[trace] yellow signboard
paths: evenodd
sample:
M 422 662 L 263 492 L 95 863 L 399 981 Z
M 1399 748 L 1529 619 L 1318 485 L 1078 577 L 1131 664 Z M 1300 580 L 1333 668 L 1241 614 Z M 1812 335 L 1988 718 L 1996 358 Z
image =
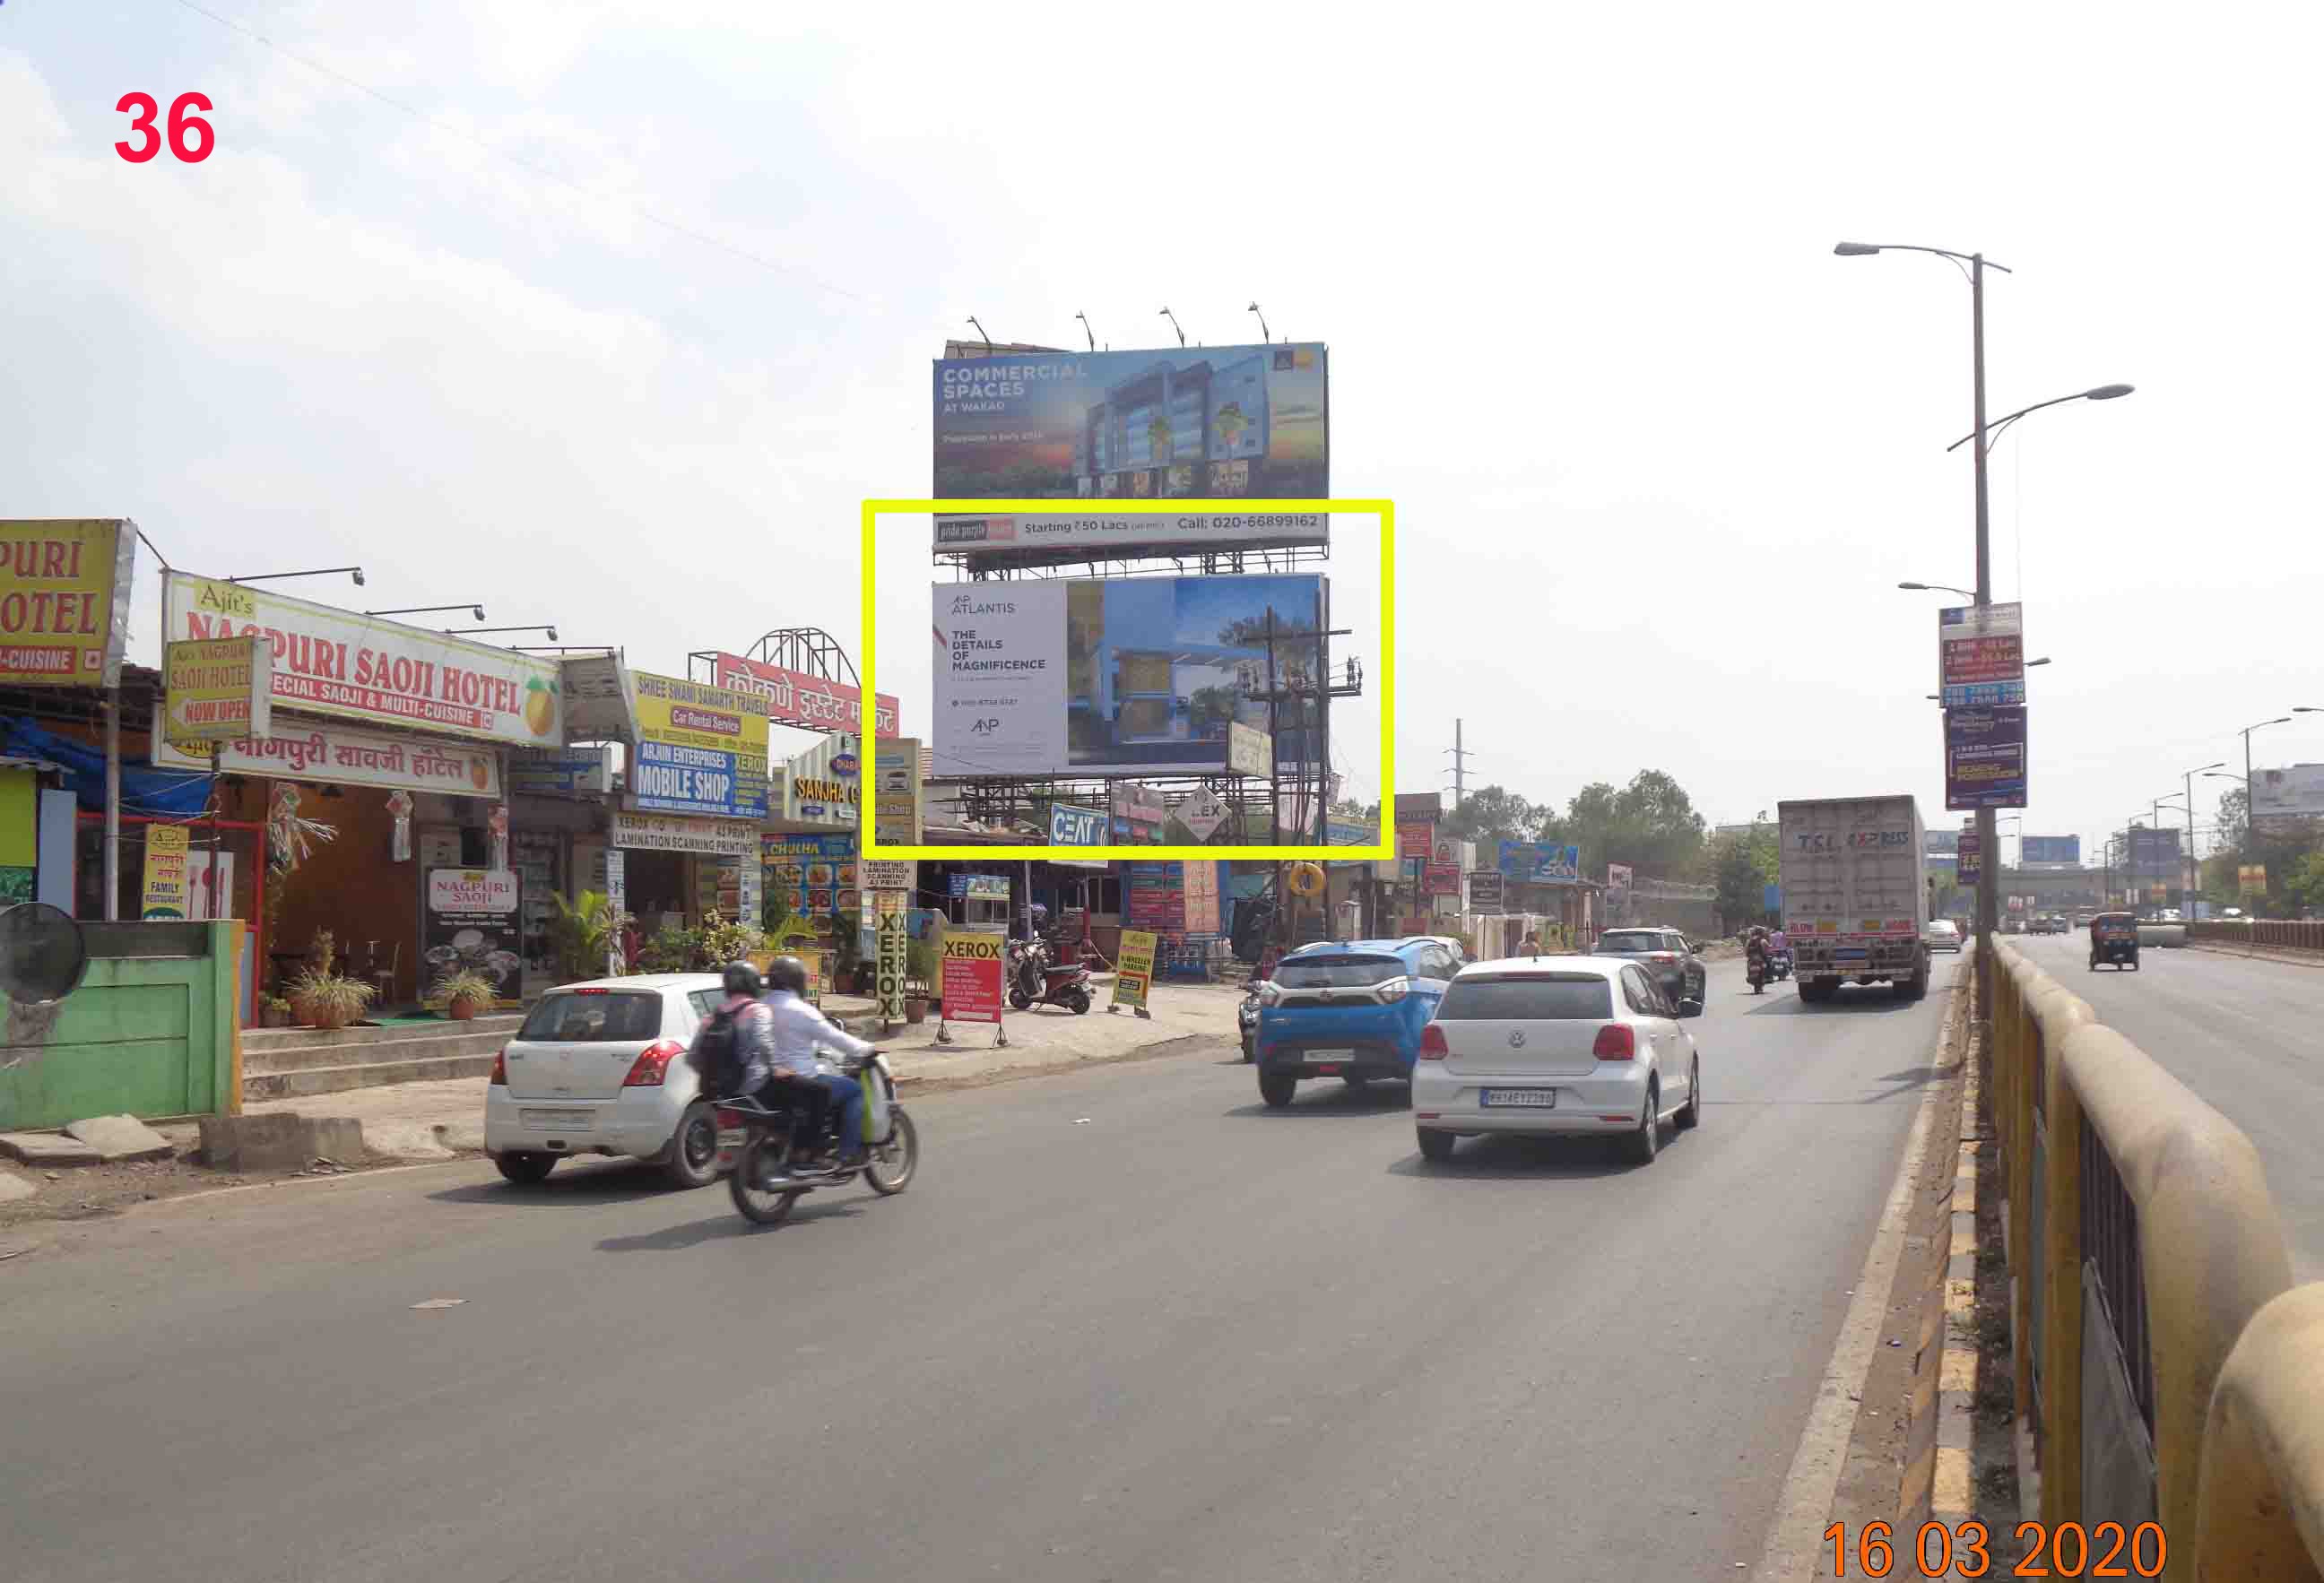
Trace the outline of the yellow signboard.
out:
M 1145 1009 L 1153 972 L 1158 936 L 1153 932 L 1125 930 L 1120 934 L 1118 963 L 1111 1004 L 1116 1007 L 1126 1006 L 1139 1009 Z
M 125 640 L 135 537 L 134 524 L 124 520 L 0 520 L 0 685 L 98 687 L 117 685 Z
M 185 826 L 156 824 L 146 828 L 143 882 L 143 896 L 140 916 L 144 921 L 180 921 L 189 917 L 188 869 L 189 833 Z
M 645 811 L 760 820 L 769 812 L 769 704 L 763 696 L 639 671 L 634 676 L 638 749 L 629 774 L 635 808 Z
M 163 732 L 171 742 L 192 743 L 263 738 L 270 732 L 272 685 L 272 646 L 262 634 L 238 638 L 182 640 L 164 645 L 165 704 Z
M 2264 895 L 2267 889 L 2267 877 L 2265 866 L 2259 864 L 2238 865 L 2238 892 L 2244 896 Z

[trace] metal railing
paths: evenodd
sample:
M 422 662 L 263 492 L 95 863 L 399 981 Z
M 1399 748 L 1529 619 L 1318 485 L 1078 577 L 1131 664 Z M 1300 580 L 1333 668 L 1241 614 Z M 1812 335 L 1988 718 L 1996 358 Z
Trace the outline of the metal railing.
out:
M 2257 1155 L 2247 1137 L 2007 943 L 1997 942 L 1978 967 L 1996 975 L 1987 1084 L 2007 1198 L 2015 1382 L 2040 1469 L 2040 1516 L 2046 1525 L 2159 1523 L 2168 1542 L 2165 1578 L 2318 1579 L 2324 1550 L 2324 1283 L 2290 1293 L 2290 1261 Z M 2266 1328 L 2254 1321 L 2262 1310 L 2288 1316 Z
M 2191 924 L 2187 926 L 2190 938 L 2205 941 L 2264 945 L 2280 948 L 2324 951 L 2324 920 L 2260 920 L 2240 921 L 2214 919 Z

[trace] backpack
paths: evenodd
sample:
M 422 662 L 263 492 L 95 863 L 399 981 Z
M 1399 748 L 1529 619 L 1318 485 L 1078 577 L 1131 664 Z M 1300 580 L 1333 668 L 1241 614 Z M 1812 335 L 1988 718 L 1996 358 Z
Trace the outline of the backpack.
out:
M 722 1008 L 703 1026 L 687 1054 L 687 1062 L 701 1080 L 703 1093 L 724 1098 L 741 1073 L 737 1014 Z

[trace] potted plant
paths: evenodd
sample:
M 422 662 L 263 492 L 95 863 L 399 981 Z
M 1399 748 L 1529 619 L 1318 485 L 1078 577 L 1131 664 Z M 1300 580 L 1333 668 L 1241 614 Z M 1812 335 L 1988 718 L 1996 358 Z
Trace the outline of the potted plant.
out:
M 497 999 L 497 987 L 494 980 L 472 969 L 448 970 L 439 976 L 431 988 L 430 999 L 441 1002 L 446 1014 L 454 1020 L 470 1020 Z
M 609 955 L 624 928 L 634 920 L 616 907 L 604 892 L 585 890 L 576 900 L 569 902 L 560 894 L 551 894 L 556 914 L 549 926 L 561 980 L 568 982 L 599 978 L 605 974 Z
M 263 998 L 260 1009 L 262 1026 L 268 1028 L 279 1028 L 293 1026 L 292 1006 L 287 998 L 278 995 L 271 995 Z
M 936 960 L 933 946 L 926 941 L 914 940 L 906 946 L 906 1020 L 908 1024 L 918 1024 L 925 1021 L 936 970 Z
M 292 981 L 289 998 L 300 1022 L 321 1030 L 339 1030 L 358 1019 L 377 991 L 369 982 L 340 975 L 334 971 L 335 955 L 333 936 L 327 931 L 318 931 L 315 936 L 316 958 Z

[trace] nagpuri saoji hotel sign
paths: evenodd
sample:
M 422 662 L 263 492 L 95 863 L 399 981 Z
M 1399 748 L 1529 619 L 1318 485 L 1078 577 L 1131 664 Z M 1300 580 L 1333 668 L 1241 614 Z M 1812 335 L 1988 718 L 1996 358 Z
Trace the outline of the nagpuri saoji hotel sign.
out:
M 558 667 L 533 657 L 238 584 L 171 573 L 164 578 L 164 641 L 264 635 L 273 653 L 273 702 L 291 710 L 528 746 L 563 741 Z

